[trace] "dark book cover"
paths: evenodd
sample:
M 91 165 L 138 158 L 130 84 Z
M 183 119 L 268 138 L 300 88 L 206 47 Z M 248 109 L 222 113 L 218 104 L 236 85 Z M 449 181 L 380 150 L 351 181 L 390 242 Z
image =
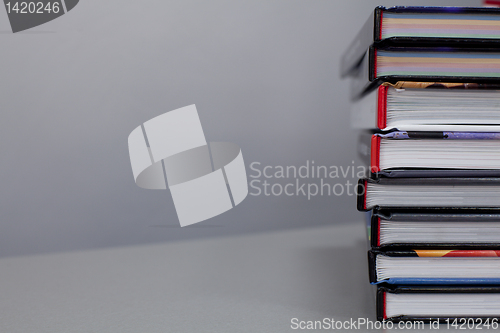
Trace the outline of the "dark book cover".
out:
M 492 257 L 496 258 L 500 257 L 500 250 L 457 249 L 449 249 L 421 249 L 389 250 L 384 251 L 372 249 L 368 253 L 370 283 L 375 284 L 385 283 L 398 285 L 402 284 L 413 285 L 477 285 L 500 284 L 500 277 L 491 278 L 478 276 L 470 277 L 457 277 L 453 276 L 445 277 L 403 277 L 391 276 L 387 278 L 379 278 L 377 275 L 377 257 L 381 256 L 392 257 L 400 257 L 409 258 L 413 257 L 426 258 L 443 258 L 447 257 L 462 258 L 473 258 Z
M 421 47 L 436 46 L 460 46 L 467 45 L 471 47 L 498 47 L 500 40 L 495 38 L 457 38 L 452 35 L 439 37 L 422 36 L 394 36 L 387 38 L 383 38 L 382 33 L 382 28 L 384 13 L 389 14 L 414 14 L 417 18 L 419 14 L 426 14 L 445 15 L 459 19 L 464 17 L 464 15 L 486 15 L 493 17 L 500 14 L 500 8 L 472 7 L 424 7 L 400 6 L 387 8 L 380 5 L 374 9 L 361 29 L 342 57 L 341 64 L 341 73 L 342 77 L 351 75 L 353 70 L 358 67 L 366 51 L 370 46 L 374 45 L 378 47 L 403 46 Z
M 438 222 L 442 223 L 467 222 L 500 222 L 500 211 L 483 211 L 479 214 L 476 212 L 466 212 L 459 213 L 447 211 L 422 212 L 394 210 L 385 210 L 373 209 L 371 216 L 370 237 L 372 249 L 377 250 L 406 249 L 426 249 L 430 248 L 439 249 L 445 248 L 466 249 L 500 250 L 500 243 L 469 243 L 457 242 L 439 243 L 431 241 L 424 243 L 407 243 L 395 242 L 387 244 L 381 244 L 380 237 L 380 224 L 381 220 L 388 221 L 394 221 L 411 223 L 416 222 Z
M 421 82 L 425 81 L 439 83 L 471 83 L 495 85 L 500 84 L 500 75 L 495 76 L 490 73 L 473 75 L 442 73 L 436 70 L 431 74 L 424 74 L 409 72 L 405 74 L 395 74 L 379 75 L 378 53 L 396 55 L 402 58 L 409 58 L 429 57 L 429 64 L 433 58 L 428 55 L 430 52 L 439 58 L 448 56 L 450 62 L 464 55 L 469 55 L 474 61 L 473 66 L 482 65 L 486 66 L 481 57 L 485 55 L 496 58 L 500 55 L 500 48 L 473 48 L 460 44 L 460 47 L 437 47 L 433 46 L 419 47 L 383 47 L 374 45 L 370 46 L 361 59 L 358 66 L 351 71 L 349 75 L 352 78 L 351 83 L 351 99 L 355 100 L 361 98 L 384 83 L 396 84 L 401 81 Z
M 466 205 L 460 206 L 448 206 L 444 205 L 440 206 L 393 206 L 389 204 L 385 205 L 384 204 L 371 207 L 367 207 L 367 187 L 368 183 L 392 186 L 400 186 L 404 188 L 406 186 L 448 186 L 452 187 L 459 186 L 500 186 L 500 178 L 477 177 L 463 178 L 456 177 L 450 178 L 442 177 L 444 178 L 401 178 L 379 177 L 377 178 L 365 178 L 358 181 L 357 190 L 357 207 L 359 211 L 368 211 L 375 208 L 382 209 L 405 209 L 409 211 L 419 210 L 432 212 L 442 210 L 451 211 L 475 211 L 479 213 L 482 211 L 496 210 L 500 210 L 500 207 L 494 206 L 470 206 Z
M 399 286 L 379 285 L 377 289 L 376 303 L 377 313 L 377 319 L 381 321 L 387 320 L 396 322 L 410 320 L 417 320 L 427 322 L 431 320 L 438 320 L 442 322 L 447 319 L 454 319 L 458 317 L 435 317 L 431 318 L 427 317 L 417 317 L 409 315 L 403 315 L 396 317 L 387 317 L 386 308 L 386 297 L 388 293 L 397 294 L 411 293 L 422 294 L 500 294 L 500 286 L 491 285 L 489 286 Z M 466 317 L 460 316 L 460 318 L 484 318 L 500 318 L 500 309 L 498 309 L 498 315 L 493 317 L 489 316 L 482 316 Z
M 384 134 L 373 134 L 370 143 L 370 166 L 371 178 L 375 179 L 379 177 L 390 177 L 397 178 L 404 177 L 409 178 L 432 177 L 486 177 L 493 178 L 500 177 L 500 169 L 475 169 L 453 168 L 434 168 L 430 167 L 424 168 L 414 168 L 406 167 L 381 169 L 380 164 L 381 158 L 380 149 L 382 140 L 417 140 L 421 139 L 440 140 L 500 140 L 500 133 L 476 132 L 454 132 L 446 131 L 442 132 L 416 131 L 394 131 Z M 462 159 L 469 158 L 464 155 Z

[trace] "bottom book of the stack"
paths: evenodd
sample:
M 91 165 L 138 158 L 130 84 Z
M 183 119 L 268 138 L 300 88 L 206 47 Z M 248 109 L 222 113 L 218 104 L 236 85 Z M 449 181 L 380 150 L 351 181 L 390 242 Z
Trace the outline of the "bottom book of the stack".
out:
M 448 285 L 438 286 L 385 286 L 378 286 L 377 293 L 377 320 L 386 320 L 397 321 L 406 320 L 439 321 L 451 323 L 453 319 L 483 319 L 479 321 L 472 321 L 473 326 L 477 323 L 482 326 L 499 327 L 500 307 L 500 286 L 452 286 Z

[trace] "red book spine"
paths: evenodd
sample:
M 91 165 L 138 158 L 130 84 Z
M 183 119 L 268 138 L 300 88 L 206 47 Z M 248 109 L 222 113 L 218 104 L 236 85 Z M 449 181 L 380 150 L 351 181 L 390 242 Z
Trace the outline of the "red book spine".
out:
M 378 110 L 377 119 L 377 127 L 381 130 L 385 129 L 387 126 L 387 99 L 388 87 L 386 86 L 380 86 L 378 89 L 378 97 L 377 101 L 378 105 L 377 110 Z
M 386 320 L 387 319 L 386 306 L 386 292 L 383 292 L 383 320 Z
M 372 173 L 377 174 L 380 170 L 380 144 L 381 138 L 379 137 L 381 136 L 373 135 L 371 141 L 371 165 L 370 169 Z
M 498 0 L 484 0 L 483 2 L 485 6 L 489 6 L 500 7 L 500 1 Z

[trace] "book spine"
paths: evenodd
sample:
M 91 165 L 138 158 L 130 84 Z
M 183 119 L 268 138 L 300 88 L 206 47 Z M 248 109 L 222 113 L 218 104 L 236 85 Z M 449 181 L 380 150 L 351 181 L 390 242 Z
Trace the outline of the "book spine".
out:
M 377 72 L 377 49 L 372 46 L 371 48 L 370 46 L 369 57 L 369 64 L 368 68 L 369 72 L 369 80 L 370 82 L 374 81 L 378 77 Z
M 370 169 L 372 174 L 376 174 L 380 172 L 380 149 L 381 137 L 377 135 L 373 135 L 371 141 L 371 152 Z
M 380 217 L 377 217 L 377 229 L 376 227 L 377 233 L 377 239 L 376 237 L 377 246 L 380 247 L 380 224 L 381 220 Z
M 378 6 L 375 10 L 374 15 L 374 42 L 378 42 L 382 41 L 382 35 L 383 15 L 383 7 Z
M 381 287 L 377 287 L 376 306 L 377 320 L 379 321 L 383 321 L 387 319 L 386 312 L 386 292 L 385 288 Z
M 367 180 L 365 179 L 361 179 L 358 181 L 357 192 L 357 209 L 360 211 L 366 211 L 368 210 L 366 204 L 366 192 Z
M 380 245 L 380 217 L 376 216 L 377 215 L 372 214 L 371 221 L 371 246 L 374 248 L 378 248 Z
M 388 89 L 389 87 L 384 85 L 380 85 L 378 89 L 377 104 L 377 125 L 378 129 L 383 130 L 387 127 L 387 99 Z
M 500 7 L 500 1 L 496 0 L 485 0 L 483 1 L 485 6 L 489 6 Z
M 383 309 L 382 315 L 383 320 L 386 320 L 387 318 L 387 310 L 386 312 L 387 306 L 386 307 L 387 301 L 387 293 L 385 290 L 382 294 L 382 311 Z
M 376 259 L 377 253 L 371 250 L 369 251 L 368 252 L 368 257 L 369 271 L 369 275 L 370 283 L 377 283 L 376 264 Z

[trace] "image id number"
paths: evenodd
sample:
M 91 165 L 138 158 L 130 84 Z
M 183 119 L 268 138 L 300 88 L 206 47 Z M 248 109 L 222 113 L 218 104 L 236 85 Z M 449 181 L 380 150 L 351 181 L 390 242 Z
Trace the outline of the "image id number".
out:
M 58 2 L 49 3 L 45 4 L 41 2 L 7 2 L 6 6 L 8 14 L 12 13 L 27 14 L 38 14 L 53 13 L 57 14 L 60 10 L 60 6 Z

